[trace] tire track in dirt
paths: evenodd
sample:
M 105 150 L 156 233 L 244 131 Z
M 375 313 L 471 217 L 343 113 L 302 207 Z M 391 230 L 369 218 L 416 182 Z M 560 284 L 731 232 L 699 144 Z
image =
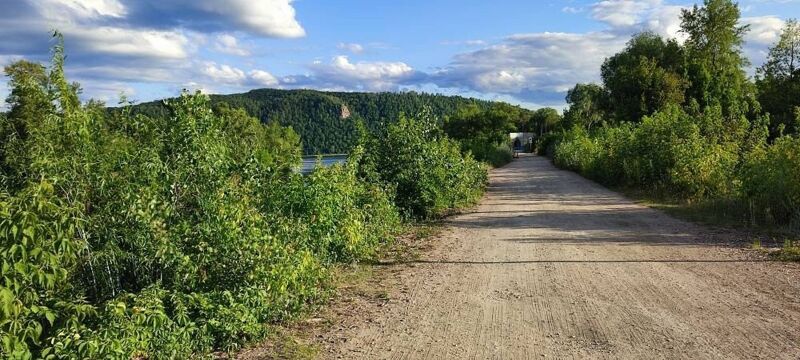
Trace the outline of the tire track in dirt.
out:
M 769 262 L 736 244 L 738 234 L 692 225 L 635 203 L 573 173 L 556 169 L 544 157 L 523 157 L 508 166 L 492 171 L 489 189 L 481 204 L 470 212 L 454 217 L 420 261 L 382 265 L 391 271 L 388 304 L 364 318 L 355 318 L 335 336 L 346 340 L 325 349 L 324 358 L 409 359 L 523 359 L 527 358 L 600 359 L 637 358 L 660 359 L 688 358 L 721 359 L 800 359 L 800 264 Z

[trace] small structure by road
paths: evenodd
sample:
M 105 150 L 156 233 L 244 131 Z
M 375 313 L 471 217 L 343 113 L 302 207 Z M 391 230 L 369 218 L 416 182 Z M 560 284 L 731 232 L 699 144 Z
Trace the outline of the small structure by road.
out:
M 535 134 L 530 132 L 518 132 L 516 133 L 509 133 L 510 140 L 512 145 L 512 149 L 516 152 L 529 152 L 532 148 L 534 137 Z

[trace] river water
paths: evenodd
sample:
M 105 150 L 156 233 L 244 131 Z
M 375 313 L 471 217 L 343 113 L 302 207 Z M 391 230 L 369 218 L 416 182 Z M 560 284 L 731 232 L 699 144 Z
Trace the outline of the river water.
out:
M 311 172 L 317 165 L 318 156 L 304 156 L 301 163 L 300 172 L 303 174 L 307 174 Z M 322 155 L 320 164 L 325 167 L 330 166 L 335 164 L 344 163 L 347 159 L 347 155 Z

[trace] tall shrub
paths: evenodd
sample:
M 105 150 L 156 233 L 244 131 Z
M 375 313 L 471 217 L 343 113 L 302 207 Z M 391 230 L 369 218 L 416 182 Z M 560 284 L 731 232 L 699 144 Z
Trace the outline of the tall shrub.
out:
M 487 169 L 468 154 L 462 155 L 459 144 L 442 134 L 434 121 L 423 113 L 418 119 L 403 117 L 396 123 L 389 126 L 384 134 L 372 134 L 365 139 L 365 155 L 361 162 L 360 169 L 362 175 L 369 181 L 386 184 L 395 190 L 395 202 L 400 209 L 412 217 L 422 219 L 440 216 L 450 210 L 471 205 L 479 199 L 487 182 Z

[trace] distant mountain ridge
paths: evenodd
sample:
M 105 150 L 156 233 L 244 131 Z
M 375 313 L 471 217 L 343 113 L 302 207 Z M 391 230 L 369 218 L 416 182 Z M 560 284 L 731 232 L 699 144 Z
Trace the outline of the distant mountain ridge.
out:
M 264 122 L 276 121 L 282 125 L 291 127 L 302 137 L 304 154 L 327 154 L 348 152 L 357 142 L 356 122 L 363 120 L 368 129 L 373 131 L 383 128 L 387 123 L 396 122 L 400 114 L 414 115 L 426 108 L 430 109 L 434 116 L 441 117 L 454 113 L 461 107 L 471 103 L 487 109 L 493 102 L 471 98 L 414 92 L 382 93 L 348 92 L 330 92 L 310 90 L 255 89 L 242 94 L 210 95 L 212 104 L 226 103 L 232 107 L 245 109 L 248 113 Z M 133 105 L 133 112 L 151 116 L 168 116 L 168 111 L 161 100 Z

